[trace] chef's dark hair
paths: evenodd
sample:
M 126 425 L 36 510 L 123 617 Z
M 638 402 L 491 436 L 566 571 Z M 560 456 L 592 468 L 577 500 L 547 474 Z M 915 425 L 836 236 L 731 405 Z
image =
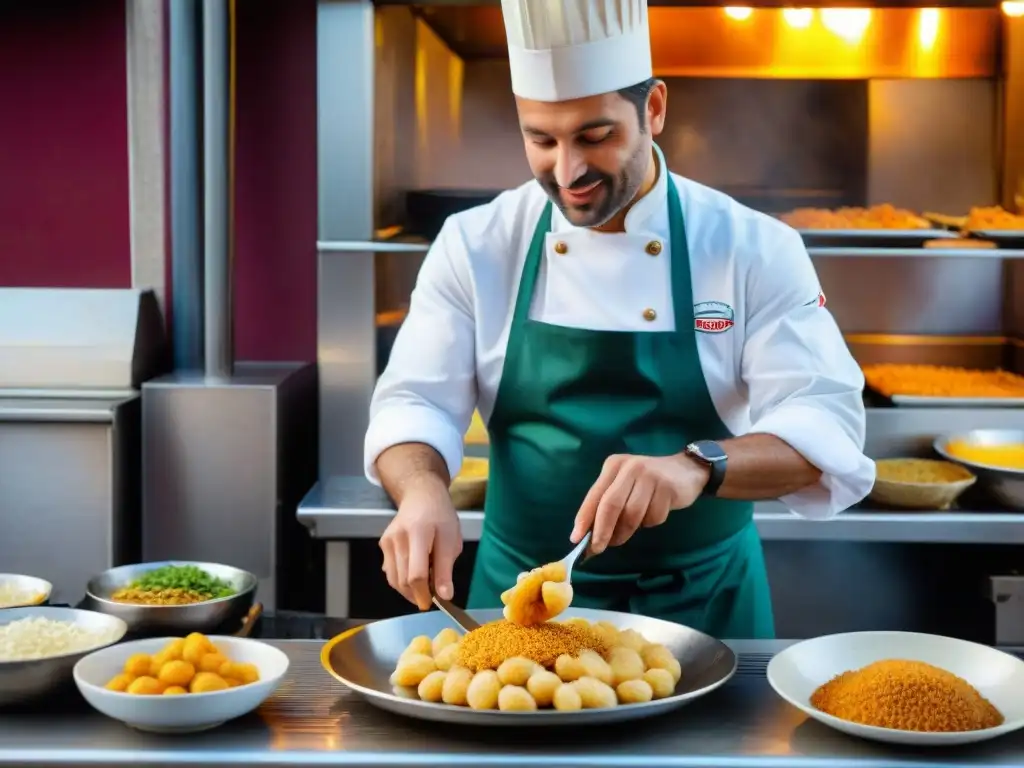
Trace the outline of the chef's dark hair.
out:
M 646 131 L 647 127 L 646 114 L 648 96 L 659 81 L 653 77 L 631 86 L 624 88 L 618 90 L 618 93 L 635 107 L 637 113 L 641 131 Z

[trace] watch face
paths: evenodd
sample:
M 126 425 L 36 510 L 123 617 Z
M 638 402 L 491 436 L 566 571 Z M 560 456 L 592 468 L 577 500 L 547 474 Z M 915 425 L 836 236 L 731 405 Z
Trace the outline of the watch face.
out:
M 725 459 L 726 455 L 723 449 L 714 441 L 699 441 L 689 445 L 688 450 L 707 462 L 711 463 Z

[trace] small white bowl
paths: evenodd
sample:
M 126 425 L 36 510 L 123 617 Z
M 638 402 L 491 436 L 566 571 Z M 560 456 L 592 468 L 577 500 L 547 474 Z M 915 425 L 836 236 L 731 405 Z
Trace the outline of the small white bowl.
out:
M 289 658 L 277 648 L 255 640 L 222 636 L 210 636 L 210 640 L 216 644 L 231 661 L 254 664 L 259 671 L 260 681 L 217 692 L 171 696 L 156 695 L 148 696 L 109 691 L 104 685 L 121 672 L 128 658 L 136 653 L 154 654 L 164 648 L 174 637 L 152 638 L 125 643 L 98 651 L 87 656 L 75 665 L 73 674 L 76 685 L 87 702 L 101 713 L 139 730 L 168 733 L 187 733 L 210 729 L 255 710 L 274 693 L 289 668 Z
M 1024 725 L 1024 661 L 991 647 L 947 637 L 916 633 L 880 631 L 839 634 L 821 637 L 794 644 L 774 657 L 767 667 L 768 682 L 781 697 L 813 719 L 845 733 L 870 740 L 918 746 L 946 746 L 984 741 L 1021 729 Z M 912 660 L 930 664 L 952 673 L 967 681 L 995 706 L 1005 718 L 1003 725 L 977 731 L 955 732 L 917 732 L 863 725 L 829 715 L 811 706 L 810 698 L 817 688 L 842 673 L 888 659 Z
M 11 588 L 25 595 L 27 599 L 11 604 L 5 604 L 0 597 L 0 609 L 35 606 L 44 604 L 50 598 L 53 587 L 51 583 L 41 578 L 17 574 L 0 573 L 0 591 L 6 588 Z

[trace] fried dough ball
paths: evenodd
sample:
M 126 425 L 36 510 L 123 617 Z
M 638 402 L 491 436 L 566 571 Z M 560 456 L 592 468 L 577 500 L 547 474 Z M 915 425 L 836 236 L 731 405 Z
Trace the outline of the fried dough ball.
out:
M 644 703 L 651 701 L 653 698 L 653 690 L 651 685 L 642 679 L 630 679 L 622 682 L 616 687 L 616 694 L 619 702 L 623 704 Z
M 562 685 L 562 681 L 557 674 L 539 667 L 527 680 L 526 687 L 539 707 L 549 707 L 552 703 L 555 691 Z
M 226 656 L 219 652 L 208 652 L 201 657 L 196 668 L 198 671 L 213 672 L 218 672 L 224 664 L 230 661 Z
M 217 670 L 219 675 L 224 678 L 229 678 L 241 681 L 245 685 L 259 681 L 259 673 L 257 668 L 253 664 L 227 661 Z
M 616 686 L 626 681 L 642 679 L 645 669 L 645 665 L 639 653 L 631 648 L 620 646 L 611 650 L 609 658 L 609 665 L 612 679 L 611 683 Z
M 415 687 L 428 675 L 437 669 L 434 659 L 430 656 L 417 653 L 411 653 L 399 659 L 396 669 L 392 677 L 392 684 Z
M 131 682 L 127 689 L 127 693 L 135 695 L 161 695 L 165 687 L 160 681 L 153 677 L 146 675 L 137 678 Z
M 573 593 L 571 585 L 565 580 L 567 575 L 565 566 L 557 561 L 518 575 L 516 585 L 501 594 L 501 601 L 505 607 L 503 613 L 507 621 L 524 626 L 533 626 L 550 620 L 562 613 L 571 603 Z
M 580 697 L 584 709 L 592 709 L 614 707 L 618 703 L 615 691 L 607 684 L 593 677 L 583 676 L 573 683 Z
M 105 687 L 108 690 L 119 692 L 126 692 L 131 683 L 136 679 L 133 675 L 126 673 L 121 673 L 110 680 Z
M 169 686 L 164 690 L 163 695 L 183 695 L 188 693 L 187 689 L 181 686 Z
M 491 710 L 497 707 L 501 686 L 496 672 L 492 670 L 485 670 L 475 674 L 468 687 L 466 696 L 467 702 L 472 709 L 479 710 Z
M 189 662 L 182 660 L 174 660 L 164 664 L 159 671 L 158 678 L 165 686 L 183 687 L 188 686 L 196 673 L 195 667 Z
M 457 662 L 459 645 L 455 643 L 444 647 L 436 654 L 434 658 L 437 669 L 444 671 L 448 670 Z
M 532 660 L 521 657 L 514 657 L 504 660 L 497 670 L 498 678 L 502 685 L 507 686 L 524 686 L 536 669 L 538 665 Z
M 646 671 L 643 676 L 643 680 L 651 687 L 654 699 L 661 699 L 666 698 L 674 694 L 676 683 L 672 675 L 668 670 L 661 668 L 651 668 Z
M 460 637 L 457 631 L 450 627 L 446 627 L 437 634 L 432 641 L 432 655 L 437 657 L 441 651 L 450 646 L 458 643 Z
M 581 695 L 576 687 L 575 683 L 563 683 L 555 690 L 552 702 L 555 709 L 559 711 L 577 711 L 583 708 Z
M 506 685 L 501 688 L 498 698 L 498 707 L 500 711 L 535 711 L 537 708 L 537 703 L 527 689 L 523 687 L 514 685 Z
M 414 638 L 406 649 L 402 655 L 410 655 L 417 654 L 429 656 L 433 656 L 433 642 L 431 638 L 425 635 L 421 635 Z
M 393 685 L 392 690 L 395 695 L 401 698 L 415 700 L 419 700 L 418 689 L 415 687 Z
M 572 682 L 585 675 L 587 671 L 580 659 L 572 657 L 567 654 L 563 654 L 556 659 L 555 666 L 555 674 L 564 682 Z
M 618 645 L 635 651 L 639 654 L 649 643 L 640 633 L 633 629 L 625 629 L 618 633 Z
M 127 659 L 123 668 L 123 672 L 134 677 L 144 676 L 148 675 L 151 670 L 152 664 L 152 657 L 147 654 L 138 653 L 131 656 Z
M 451 668 L 446 676 L 442 689 L 442 701 L 446 704 L 458 706 L 468 706 L 467 694 L 469 686 L 474 676 L 470 669 L 456 666 Z
M 447 672 L 437 670 L 428 674 L 419 684 L 417 688 L 417 694 L 421 700 L 429 702 L 440 702 L 442 699 L 443 686 L 447 677 Z
M 592 677 L 607 685 L 611 685 L 613 681 L 613 677 L 612 670 L 608 662 L 597 653 L 593 651 L 584 651 L 580 654 L 579 659 L 584 669 L 587 676 Z
M 192 680 L 189 686 L 190 692 L 194 694 L 215 692 L 228 689 L 229 685 L 226 680 L 215 673 L 205 672 L 198 672 Z
M 648 670 L 649 669 L 659 668 L 668 670 L 673 676 L 674 683 L 678 683 L 681 678 L 681 666 L 678 661 L 665 646 L 658 644 L 650 644 L 641 651 L 641 656 Z

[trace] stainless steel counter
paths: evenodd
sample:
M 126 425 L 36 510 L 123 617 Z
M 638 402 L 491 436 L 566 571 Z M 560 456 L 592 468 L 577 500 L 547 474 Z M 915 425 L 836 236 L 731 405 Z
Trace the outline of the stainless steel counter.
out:
M 829 540 L 914 543 L 1024 544 L 1024 514 L 997 512 L 897 513 L 865 510 L 846 512 L 829 521 L 806 520 L 791 513 L 777 501 L 755 504 L 754 518 L 761 537 L 766 540 Z M 332 477 L 314 487 L 299 506 L 298 517 L 315 537 L 332 541 L 380 538 L 394 513 L 394 506 L 384 492 L 362 477 Z M 478 541 L 482 533 L 483 513 L 478 511 L 459 512 L 464 541 Z
M 286 641 L 275 643 L 289 654 L 293 664 L 281 689 L 257 713 L 210 732 L 178 737 L 160 737 L 137 732 L 92 712 L 73 693 L 58 712 L 0 713 L 0 766 L 219 766 L 223 765 L 268 766 L 328 765 L 389 767 L 408 766 L 538 766 L 554 768 L 565 766 L 750 767 L 867 768 L 898 765 L 915 768 L 938 765 L 1018 767 L 1024 764 L 1024 732 L 974 747 L 918 752 L 855 740 L 811 721 L 776 696 L 763 676 L 768 659 L 790 642 L 743 641 L 730 643 L 740 654 L 740 667 L 734 679 L 719 691 L 680 711 L 639 724 L 568 731 L 558 730 L 458 729 L 406 720 L 375 710 L 327 675 L 319 665 L 319 641 Z

